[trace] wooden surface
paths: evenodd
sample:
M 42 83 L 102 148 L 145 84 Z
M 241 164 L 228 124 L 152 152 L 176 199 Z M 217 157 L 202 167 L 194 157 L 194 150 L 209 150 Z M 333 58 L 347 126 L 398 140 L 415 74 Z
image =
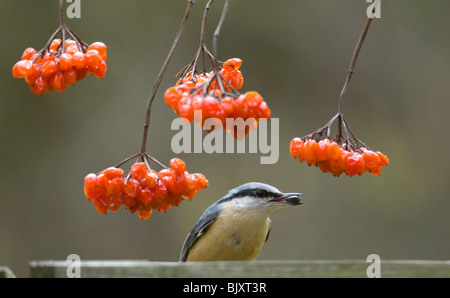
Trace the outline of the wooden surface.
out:
M 0 267 L 0 278 L 15 278 L 15 276 L 11 270 L 7 267 Z
M 169 278 L 274 278 L 326 278 L 330 277 L 349 278 L 367 278 L 366 271 L 370 264 L 363 260 L 335 261 L 264 261 L 242 262 L 199 262 L 189 263 L 167 262 L 133 261 L 81 261 L 80 274 L 81 278 L 110 278 L 123 277 L 128 278 L 137 277 L 160 278 L 164 277 Z M 405 260 L 393 261 L 381 261 L 381 278 L 403 278 L 416 277 L 421 278 L 450 277 L 450 261 L 413 261 Z M 30 263 L 30 277 L 37 278 L 65 278 L 69 263 L 65 261 L 35 261 Z

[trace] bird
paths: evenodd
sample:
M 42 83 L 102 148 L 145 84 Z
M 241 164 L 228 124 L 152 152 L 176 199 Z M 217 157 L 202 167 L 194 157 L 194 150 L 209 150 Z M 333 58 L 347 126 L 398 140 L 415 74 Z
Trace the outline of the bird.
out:
M 179 260 L 180 262 L 203 261 L 251 261 L 256 259 L 269 236 L 271 225 L 270 215 L 279 208 L 289 205 L 301 205 L 303 193 L 283 193 L 273 186 L 258 182 L 250 182 L 230 190 L 227 194 L 207 208 L 188 234 L 183 244 Z

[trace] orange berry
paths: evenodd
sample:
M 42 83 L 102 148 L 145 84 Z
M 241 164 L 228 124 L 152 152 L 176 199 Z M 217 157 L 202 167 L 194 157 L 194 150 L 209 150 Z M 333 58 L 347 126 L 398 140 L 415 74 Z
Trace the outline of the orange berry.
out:
M 93 204 L 97 211 L 101 214 L 106 214 L 108 209 L 108 204 L 107 204 L 105 199 L 97 198 L 95 200 L 94 198 Z
M 237 58 L 231 58 L 224 62 L 223 67 L 223 69 L 230 70 L 238 70 L 241 66 L 243 61 L 241 59 Z
M 54 39 L 51 43 L 50 48 L 49 46 L 50 51 L 54 52 L 57 51 L 57 50 L 59 47 L 61 43 L 61 39 Z
M 88 50 L 85 54 L 85 65 L 92 69 L 93 69 L 101 64 L 103 61 L 98 51 L 96 50 L 90 49 L 92 50 Z
M 72 61 L 73 65 L 77 70 L 84 69 L 86 65 L 85 60 L 85 54 L 84 54 L 80 52 L 77 52 L 72 55 Z
M 374 152 L 366 149 L 367 150 L 363 150 L 363 152 L 362 156 L 364 160 L 366 169 L 367 171 L 371 172 L 376 169 L 380 166 L 381 160 L 378 155 Z
M 110 211 L 114 213 L 118 211 L 120 207 L 123 203 L 123 200 L 124 196 L 120 194 L 119 194 L 112 200 L 110 200 L 108 207 Z
M 373 175 L 380 176 L 382 168 L 382 166 L 378 166 L 378 167 L 371 171 L 369 172 Z
M 182 97 L 182 93 L 179 88 L 173 87 L 169 87 L 171 88 L 167 89 L 164 95 L 164 98 L 167 105 L 172 106 L 176 105 L 180 101 Z
M 80 52 L 76 44 L 74 45 L 67 45 L 67 41 L 66 44 L 66 48 L 65 53 L 69 54 L 73 56 L 76 53 Z
M 93 50 L 99 51 L 98 52 L 99 54 L 102 59 L 102 60 L 106 62 L 106 57 L 107 47 L 104 43 L 100 42 L 94 42 L 88 47 L 88 51 Z
M 192 200 L 195 196 L 197 192 L 195 189 L 191 189 L 193 190 L 188 190 L 183 193 L 184 197 L 189 200 Z
M 249 92 L 245 93 L 245 100 L 244 100 L 247 105 L 247 106 L 252 108 L 254 107 L 258 107 L 263 101 L 263 99 L 261 95 L 257 92 L 251 91 L 253 92 Z
M 44 62 L 41 68 L 42 75 L 47 78 L 50 78 L 57 74 L 59 70 L 59 68 L 56 63 L 52 60 L 46 60 L 48 61 Z
M 330 171 L 331 174 L 337 177 L 339 177 L 344 171 L 344 170 L 341 166 L 339 160 L 329 160 L 328 163 L 328 167 Z
M 221 69 L 219 73 L 222 77 L 225 82 L 223 82 L 228 91 L 230 91 L 230 89 L 228 85 L 226 82 L 231 84 L 231 82 L 233 78 L 231 74 L 232 70 L 225 69 Z M 213 90 L 217 81 L 218 80 L 216 80 L 215 79 L 211 85 L 211 87 Z
M 92 72 L 92 73 L 95 77 L 103 79 L 107 70 L 107 66 L 105 62 L 103 61 L 97 66 L 96 66 Z
M 167 187 L 163 181 L 162 180 L 158 180 L 157 183 L 157 187 L 156 185 L 153 201 L 154 199 L 154 209 L 159 210 L 164 206 L 167 205 L 165 201 L 168 195 L 168 191 Z
M 321 171 L 325 173 L 332 172 L 332 169 L 331 169 L 329 161 L 325 160 L 326 161 L 322 161 L 318 163 L 318 167 L 319 167 Z
M 50 83 L 53 87 L 53 88 L 59 92 L 61 92 L 65 90 L 66 88 L 66 83 L 63 74 L 60 72 L 56 72 L 58 73 L 51 78 L 50 79 Z
M 139 217 L 141 220 L 145 220 L 149 218 L 152 214 L 152 209 L 147 210 L 143 209 L 138 209 L 137 213 Z
M 76 78 L 77 76 L 76 80 L 79 81 L 83 79 L 84 79 L 87 74 L 88 71 L 87 68 L 83 67 L 85 68 L 80 69 L 76 69 Z
M 33 82 L 36 81 L 37 78 L 41 76 L 41 74 L 40 65 L 36 64 L 33 64 L 33 72 L 29 77 L 28 75 L 25 79 L 25 81 L 29 84 Z
M 147 167 L 145 163 L 143 162 L 140 162 L 133 164 L 130 171 L 131 175 L 131 177 L 139 181 L 140 180 L 144 179 L 147 173 Z
M 328 145 L 327 153 L 330 160 L 336 160 L 340 158 L 341 154 L 341 150 L 338 144 L 334 142 L 331 142 L 329 146 Z
M 203 121 L 211 117 L 215 117 L 220 107 L 219 103 L 215 97 L 211 96 L 207 96 L 203 98 L 202 97 L 201 106 Z
M 293 158 L 295 158 L 299 157 L 302 153 L 304 142 L 299 138 L 293 138 L 295 139 L 291 140 L 290 147 L 290 153 Z
M 76 82 L 77 78 L 77 74 L 76 70 L 72 69 L 69 69 L 65 71 L 64 70 L 63 74 L 66 84 L 66 85 L 70 86 L 74 86 Z
M 25 49 L 22 55 L 21 59 L 24 60 L 33 60 L 35 57 L 36 53 L 37 53 L 35 49 L 30 47 L 30 48 Z
M 225 97 L 221 99 L 220 104 L 221 107 L 224 111 L 226 115 L 229 115 L 233 113 L 234 109 L 234 100 L 230 97 Z
M 345 172 L 351 177 L 357 174 L 362 175 L 365 171 L 365 165 L 364 160 L 361 154 L 356 153 L 351 156 L 348 157 L 345 162 Z
M 379 156 L 381 163 L 381 165 L 388 165 L 389 163 L 389 158 L 385 155 L 382 153 L 378 151 L 375 153 Z
M 124 193 L 121 197 L 122 203 L 127 209 L 132 208 L 136 203 L 136 199 L 135 201 L 136 196 L 132 197 L 130 196 L 126 193 Z
M 169 202 L 169 205 L 172 206 L 178 206 L 180 204 L 184 197 L 182 193 L 180 192 L 178 193 L 171 193 L 168 195 L 167 202 Z
M 230 73 L 231 76 L 231 80 L 229 81 L 233 88 L 238 90 L 242 88 L 244 81 L 244 79 L 242 73 L 238 70 L 234 70 Z
M 13 77 L 18 78 L 22 78 L 30 76 L 33 74 L 34 70 L 32 61 L 26 60 L 22 60 L 18 62 L 13 66 L 12 73 Z
M 181 175 L 173 175 L 173 178 L 172 183 L 168 184 L 167 185 L 168 191 L 172 194 L 179 194 L 184 190 L 185 186 L 185 179 L 183 174 Z
M 139 188 L 140 188 L 139 183 L 138 181 L 132 178 L 124 182 L 124 190 L 125 194 L 129 196 L 131 198 L 136 198 L 140 191 Z
M 103 175 L 109 180 L 113 180 L 115 178 L 121 178 L 123 175 L 123 170 L 119 168 L 111 167 L 103 171 Z
M 35 93 L 39 95 L 44 95 L 47 90 L 47 84 L 45 80 L 42 76 L 38 76 L 34 82 L 30 83 L 30 88 L 31 92 Z
M 193 178 L 194 189 L 199 190 L 206 188 L 209 184 L 209 182 L 203 174 L 195 173 L 196 174 L 192 174 Z
M 56 59 L 55 55 L 52 55 L 48 53 L 44 55 L 42 59 L 42 64 L 43 64 L 48 61 L 52 61 L 56 63 Z
M 328 139 L 324 139 L 326 140 L 321 140 L 318 142 L 318 146 L 316 150 L 316 153 L 317 161 L 322 162 L 320 161 L 324 161 L 328 159 L 328 148 L 331 143 Z
M 160 179 L 167 188 L 171 187 L 174 184 L 175 180 L 175 173 L 169 169 L 162 169 L 158 174 L 159 179 Z
M 346 160 L 352 155 L 349 151 L 342 149 L 338 146 L 339 150 L 339 157 L 336 159 L 329 159 L 330 167 L 331 171 L 333 175 L 338 176 L 344 172 L 345 168 Z
M 145 189 L 142 189 L 140 199 L 143 204 L 149 206 L 152 202 L 154 196 L 154 192 L 151 190 L 147 188 L 143 188 Z
M 64 71 L 69 69 L 73 67 L 74 66 L 72 62 L 72 55 L 68 54 L 69 53 L 65 53 L 60 56 L 59 63 L 60 70 Z
M 106 197 L 114 197 L 118 195 L 122 192 L 124 191 L 124 184 L 122 179 L 120 178 L 115 178 L 110 181 L 109 182 L 107 185 L 106 194 L 105 192 Z
M 109 180 L 102 174 L 104 173 L 102 173 L 97 176 L 96 187 L 98 192 L 102 194 L 103 194 L 107 191 L 106 190 Z
M 125 204 L 125 201 L 124 204 L 130 213 L 135 213 L 138 209 L 139 205 L 138 201 L 134 200 L 128 203 L 130 204 L 126 205 Z
M 264 101 L 258 106 L 257 111 L 257 117 L 261 120 L 269 119 L 271 116 L 271 111 L 266 102 Z
M 85 184 L 84 187 L 84 192 L 87 199 L 90 200 L 94 199 L 97 196 L 96 191 L 96 182 L 97 178 L 95 174 L 88 174 L 84 179 Z
M 317 157 L 316 153 L 318 149 L 318 144 L 315 140 L 311 139 L 308 139 L 304 144 L 304 159 L 308 164 L 309 165 L 317 165 Z
M 170 161 L 170 167 L 173 172 L 175 172 L 176 175 L 183 175 L 186 169 L 186 165 L 184 161 L 178 158 L 172 158 Z
M 169 208 L 170 210 L 171 204 L 166 204 L 161 206 L 160 206 L 158 210 L 162 212 L 166 212 Z
M 193 121 L 194 119 L 194 109 L 191 103 L 188 102 L 188 103 L 180 101 L 177 106 L 178 112 L 184 123 L 187 120 L 188 123 Z
M 77 47 L 77 43 L 73 40 L 71 39 L 66 39 L 65 42 L 66 50 L 67 48 L 72 46 Z

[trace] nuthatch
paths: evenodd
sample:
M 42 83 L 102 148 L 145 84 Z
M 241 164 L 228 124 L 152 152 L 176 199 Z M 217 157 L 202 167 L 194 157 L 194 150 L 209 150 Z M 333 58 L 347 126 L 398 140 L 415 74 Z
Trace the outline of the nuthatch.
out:
M 302 193 L 283 193 L 274 187 L 267 184 L 252 182 L 240 186 L 232 190 L 226 195 L 206 209 L 188 235 L 183 245 L 179 261 L 205 261 L 236 260 L 254 260 L 260 252 L 269 235 L 271 224 L 270 215 L 276 210 L 287 205 L 300 205 Z

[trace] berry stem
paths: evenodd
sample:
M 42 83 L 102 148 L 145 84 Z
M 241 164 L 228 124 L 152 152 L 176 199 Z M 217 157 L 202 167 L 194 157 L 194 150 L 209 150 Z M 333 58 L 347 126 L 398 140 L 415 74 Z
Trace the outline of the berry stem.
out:
M 64 16 L 64 0 L 60 0 L 60 27 L 65 27 Z
M 74 40 L 77 44 L 78 47 L 80 51 L 84 53 L 86 52 L 89 45 L 82 41 L 70 28 L 66 27 L 65 27 L 61 29 L 69 33 L 69 34 Z
M 149 168 L 150 168 L 149 164 L 148 163 L 148 159 L 152 160 L 154 162 L 160 166 L 161 167 L 166 169 L 169 168 L 162 163 L 153 157 L 147 154 L 143 154 L 144 160 Z
M 214 59 L 213 67 L 214 75 L 217 79 L 219 86 L 221 92 L 224 93 L 225 89 L 223 83 L 223 79 L 219 72 L 219 64 L 217 59 L 217 55 L 218 41 L 223 24 L 226 18 L 229 6 L 230 0 L 226 0 L 222 12 L 221 17 L 214 33 L 213 38 L 213 46 L 212 51 Z M 231 86 L 231 83 L 227 85 Z
M 118 168 L 119 168 L 126 163 L 131 160 L 135 158 L 140 157 L 141 153 L 137 153 L 137 154 L 131 156 L 122 161 L 113 167 Z
M 211 6 L 214 2 L 214 0 L 209 0 L 205 7 L 205 8 L 202 20 L 201 30 L 200 43 L 200 47 L 201 47 L 205 46 L 205 42 L 206 26 L 207 16 L 209 12 Z
M 149 159 L 157 164 L 162 168 L 169 168 L 153 157 L 145 153 L 140 152 L 140 153 L 135 154 L 125 159 L 113 167 L 118 168 L 119 168 L 126 163 L 133 159 L 137 158 L 137 161 L 135 162 L 145 162 L 149 170 L 151 169 L 151 168 L 148 161 Z
M 56 31 L 50 37 L 46 44 L 37 54 L 33 62 L 34 64 L 38 58 L 43 58 L 47 51 L 49 52 L 50 45 L 59 33 L 61 37 L 61 42 L 59 48 L 58 56 L 65 52 L 66 32 L 72 38 L 73 38 L 77 45 L 80 51 L 84 53 L 87 51 L 88 45 L 84 42 L 69 28 L 65 25 L 64 14 L 64 0 L 60 0 L 60 10 L 59 8 L 60 16 L 60 24 Z
M 361 49 L 367 35 L 369 29 L 372 22 L 372 18 L 368 18 L 361 34 L 358 41 L 352 56 L 350 64 L 348 71 L 347 77 L 340 95 L 338 112 L 339 114 L 343 114 L 343 100 L 349 85 L 351 79 L 354 72 L 355 66 Z
M 200 88 L 202 88 L 205 95 L 208 89 L 216 79 L 218 83 L 219 89 L 223 95 L 237 96 L 239 93 L 232 87 L 230 83 L 225 80 L 219 72 L 219 68 L 223 63 L 217 60 L 217 45 L 219 36 L 228 12 L 230 0 L 226 0 L 222 12 L 219 22 L 215 30 L 213 38 L 213 49 L 212 53 L 207 49 L 205 42 L 206 22 L 208 13 L 212 4 L 213 4 L 214 0 L 209 0 L 205 8 L 202 21 L 200 43 L 199 48 L 196 53 L 192 62 L 181 70 L 176 77 L 182 78 L 190 75 L 194 76 L 200 69 L 197 64 L 200 54 L 202 54 L 203 60 L 203 73 L 206 73 L 205 58 L 205 53 L 209 57 L 214 73 L 210 79 L 196 88 L 192 89 L 192 94 Z M 223 82 L 226 82 L 232 91 L 232 93 L 227 92 Z
M 343 140 L 350 150 L 359 150 L 360 146 L 368 148 L 365 144 L 358 139 L 353 132 L 345 119 L 343 112 L 343 107 L 344 97 L 348 88 L 348 86 L 353 75 L 356 63 L 363 44 L 366 38 L 369 29 L 372 22 L 372 18 L 368 18 L 363 29 L 353 53 L 345 82 L 340 94 L 338 110 L 337 114 L 325 125 L 314 132 L 304 137 L 303 139 L 314 139 L 315 136 L 324 137 L 325 131 L 327 138 L 331 139 L 331 127 L 337 120 L 337 131 L 333 140 L 339 144 L 341 144 Z
M 207 18 L 210 8 L 214 1 L 215 0 L 209 0 L 205 7 L 202 19 L 200 34 L 200 42 L 199 47 L 191 63 L 182 69 L 176 76 L 181 78 L 191 74 L 192 76 L 198 73 L 199 71 L 204 73 L 206 72 L 205 53 L 210 60 L 211 64 L 215 64 L 214 63 L 215 58 L 207 48 L 205 43 L 206 37 L 206 28 Z M 198 66 L 198 60 L 201 54 L 202 56 L 203 67 L 201 70 Z
M 35 59 L 34 57 L 33 63 L 35 63 L 40 56 L 42 58 L 45 54 L 46 50 L 48 50 L 51 44 L 51 43 L 54 39 L 61 31 L 61 27 L 59 27 L 51 36 L 50 38 L 46 44 L 43 49 L 42 49 L 37 53 Z
M 189 0 L 182 22 L 180 26 L 173 44 L 158 76 L 151 93 L 149 97 L 146 112 L 142 142 L 141 153 L 145 153 L 146 149 L 148 134 L 148 130 L 150 121 L 152 105 L 156 95 L 158 89 L 165 74 L 170 63 L 172 57 L 175 51 L 178 46 L 191 13 L 192 8 L 195 3 L 195 0 Z
M 220 20 L 216 29 L 214 33 L 213 39 L 213 43 L 212 52 L 214 57 L 217 57 L 218 39 L 220 35 L 221 30 L 224 22 L 226 18 L 229 7 L 229 4 L 231 0 L 226 0 L 224 6 Z

